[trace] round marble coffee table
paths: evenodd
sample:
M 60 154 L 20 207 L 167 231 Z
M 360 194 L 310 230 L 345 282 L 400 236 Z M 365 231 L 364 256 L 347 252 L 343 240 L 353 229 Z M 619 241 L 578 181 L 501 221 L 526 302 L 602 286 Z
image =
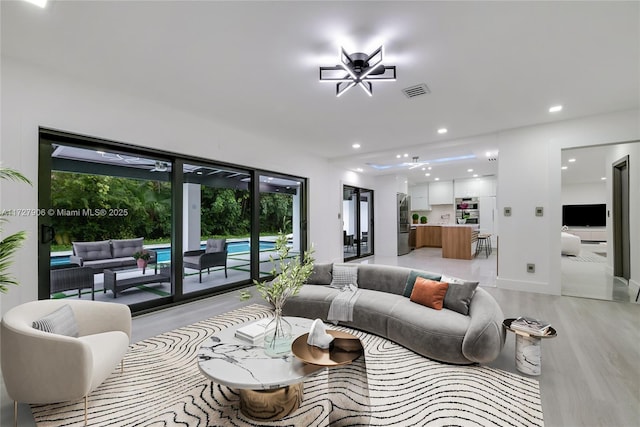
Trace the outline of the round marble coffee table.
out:
M 214 382 L 239 390 L 241 412 L 251 418 L 261 420 L 274 420 L 283 418 L 299 408 L 303 396 L 303 382 L 306 377 L 322 370 L 323 367 L 305 363 L 290 354 L 275 359 L 265 354 L 262 345 L 253 345 L 235 337 L 235 330 L 247 324 L 240 324 L 220 331 L 204 341 L 198 352 L 198 363 L 200 371 Z M 294 317 L 285 317 L 292 326 L 293 338 L 309 332 L 313 320 Z
M 528 375 L 537 376 L 541 374 L 541 340 L 544 338 L 553 338 L 557 336 L 557 332 L 554 328 L 550 327 L 547 335 L 536 335 L 515 329 L 511 329 L 511 324 L 516 318 L 508 318 L 503 321 L 503 325 L 507 330 L 515 333 L 516 338 L 515 358 L 517 370 Z

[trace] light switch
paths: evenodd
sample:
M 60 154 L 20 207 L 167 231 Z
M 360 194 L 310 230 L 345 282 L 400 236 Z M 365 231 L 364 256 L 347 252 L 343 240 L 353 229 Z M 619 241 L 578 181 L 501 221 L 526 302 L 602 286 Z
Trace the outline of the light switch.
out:
M 536 207 L 535 210 L 535 215 L 537 216 L 541 216 L 539 217 L 543 216 L 543 207 Z
M 511 207 L 504 207 L 504 216 L 511 216 L 512 211 Z

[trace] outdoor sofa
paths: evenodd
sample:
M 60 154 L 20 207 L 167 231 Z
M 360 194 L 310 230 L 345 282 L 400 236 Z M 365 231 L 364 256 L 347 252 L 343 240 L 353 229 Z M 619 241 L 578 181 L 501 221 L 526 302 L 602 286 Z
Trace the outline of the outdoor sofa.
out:
M 357 264 L 315 264 L 313 273 L 297 295 L 289 298 L 283 308 L 284 315 L 321 319 L 326 322 L 333 298 L 345 290 L 335 287 L 336 269 L 343 275 L 344 267 L 355 268 L 358 274 L 348 282 L 356 281 L 360 293 L 353 306 L 352 321 L 339 321 L 340 325 L 355 328 L 387 338 L 428 358 L 454 364 L 488 363 L 497 358 L 504 346 L 505 332 L 502 323 L 504 316 L 501 309 L 493 297 L 486 291 L 478 287 L 476 282 L 444 277 L 440 274 L 392 266 Z M 438 310 L 411 301 L 410 296 L 417 277 L 438 281 L 442 278 L 459 284 L 455 286 L 449 285 L 443 308 Z
M 132 258 L 134 253 L 143 251 L 143 243 L 144 239 L 141 238 L 84 242 L 72 242 L 73 249 L 73 253 L 70 257 L 70 263 L 93 268 L 96 273 L 101 273 L 104 269 L 131 266 L 136 266 L 136 259 Z M 150 255 L 149 263 L 154 264 L 158 261 L 156 251 L 145 249 Z

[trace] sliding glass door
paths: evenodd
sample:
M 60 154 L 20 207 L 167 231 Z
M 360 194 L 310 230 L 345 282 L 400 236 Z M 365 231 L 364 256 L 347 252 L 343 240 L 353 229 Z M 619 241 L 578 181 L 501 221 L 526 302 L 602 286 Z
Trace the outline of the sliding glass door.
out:
M 342 234 L 343 244 L 343 255 L 345 260 L 353 259 L 373 255 L 373 240 L 374 236 L 373 217 L 373 191 L 344 185 L 343 190 L 343 230 Z
M 276 235 L 281 231 L 285 234 L 293 256 L 306 249 L 306 179 L 156 151 L 125 144 L 51 130 L 40 129 L 38 210 L 47 214 L 39 216 L 39 254 L 38 258 L 39 298 L 81 298 L 128 304 L 135 313 L 252 284 L 253 279 L 270 279 Z

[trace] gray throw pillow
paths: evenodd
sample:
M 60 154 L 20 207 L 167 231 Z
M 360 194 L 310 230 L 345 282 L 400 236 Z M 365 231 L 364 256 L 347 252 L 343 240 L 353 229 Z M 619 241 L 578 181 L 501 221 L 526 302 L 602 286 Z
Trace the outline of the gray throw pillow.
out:
M 330 287 L 343 289 L 342 288 L 351 284 L 357 287 L 358 266 L 333 265 L 332 279 Z
M 324 285 L 332 283 L 332 263 L 314 263 L 313 270 L 307 281 L 308 284 L 320 284 Z
M 46 332 L 73 337 L 78 337 L 79 335 L 77 322 L 73 311 L 69 305 L 64 305 L 52 313 L 51 313 L 36 320 L 31 324 L 33 328 Z
M 441 281 L 441 275 L 433 273 L 422 271 L 418 271 L 412 270 L 409 275 L 406 281 L 405 287 L 403 292 L 403 296 L 410 298 L 412 292 L 417 278 L 420 277 L 431 280 L 436 281 Z
M 454 278 L 443 275 L 439 281 L 449 283 L 449 287 L 445 296 L 444 303 L 444 307 L 462 314 L 468 315 L 471 302 L 479 282 L 467 281 L 462 279 Z

